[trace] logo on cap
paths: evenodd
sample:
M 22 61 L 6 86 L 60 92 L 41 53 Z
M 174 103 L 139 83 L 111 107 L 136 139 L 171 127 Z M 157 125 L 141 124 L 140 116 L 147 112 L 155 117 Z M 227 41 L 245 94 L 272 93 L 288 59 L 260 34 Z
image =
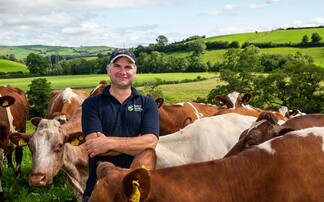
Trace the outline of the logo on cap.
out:
M 113 52 L 110 58 L 110 63 L 109 61 L 110 65 L 112 63 L 118 58 L 123 56 L 128 58 L 134 63 L 136 62 L 136 58 L 134 54 L 135 53 L 133 53 L 130 51 L 126 49 L 117 49 L 117 50 Z

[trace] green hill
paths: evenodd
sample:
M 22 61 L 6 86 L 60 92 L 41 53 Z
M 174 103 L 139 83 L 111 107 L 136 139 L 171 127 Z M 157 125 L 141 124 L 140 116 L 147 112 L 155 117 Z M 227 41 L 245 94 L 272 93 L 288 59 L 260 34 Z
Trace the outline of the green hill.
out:
M 0 59 L 0 72 L 6 72 L 4 73 L 11 72 L 18 72 L 20 71 L 24 73 L 28 73 L 29 71 L 26 66 L 26 65 L 16 62 L 8 60 L 2 59 Z
M 11 54 L 14 54 L 15 58 L 19 60 L 23 60 L 26 59 L 29 54 L 33 52 L 34 53 L 40 54 L 44 56 L 56 55 L 58 53 L 59 55 L 68 56 L 75 56 L 79 57 L 86 56 L 92 56 L 96 55 L 100 53 L 105 55 L 109 52 L 111 52 L 114 48 L 106 46 L 91 46 L 71 47 L 55 46 L 33 45 L 29 45 L 27 46 L 0 46 L 0 55 L 3 55 L 7 56 Z

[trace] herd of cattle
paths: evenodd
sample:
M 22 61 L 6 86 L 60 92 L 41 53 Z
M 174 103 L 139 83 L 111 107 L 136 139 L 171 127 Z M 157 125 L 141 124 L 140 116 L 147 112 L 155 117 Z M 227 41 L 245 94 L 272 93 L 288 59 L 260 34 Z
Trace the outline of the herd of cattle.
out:
M 147 149 L 136 156 L 130 169 L 121 169 L 107 162 L 99 164 L 97 171 L 98 182 L 89 201 L 230 201 L 321 201 L 324 197 L 324 114 L 299 114 L 291 115 L 285 106 L 277 111 L 263 110 L 242 104 L 251 100 L 251 94 L 242 95 L 235 91 L 229 93 L 226 97 L 216 96 L 215 100 L 221 103 L 222 107 L 206 104 L 187 102 L 171 105 L 163 104 L 163 98 L 155 99 L 159 109 L 160 123 L 160 140 L 155 150 Z M 22 147 L 28 145 L 32 155 L 32 169 L 28 179 L 29 185 L 40 187 L 52 184 L 54 178 L 61 169 L 68 175 L 68 183 L 80 201 L 86 183 L 88 168 L 87 164 L 88 158 L 85 148 L 81 125 L 81 105 L 85 98 L 100 93 L 107 82 L 102 82 L 89 94 L 85 91 L 68 88 L 64 90 L 54 90 L 51 94 L 46 118 L 34 117 L 30 122 L 37 127 L 32 134 L 26 134 L 26 123 L 29 109 L 29 105 L 24 91 L 10 86 L 0 86 L 0 176 L 2 176 L 3 159 L 5 155 L 9 166 L 14 167 L 10 156 L 15 150 L 16 162 L 15 175 L 20 178 L 20 166 L 22 159 Z M 5 200 L 0 180 L 0 202 Z

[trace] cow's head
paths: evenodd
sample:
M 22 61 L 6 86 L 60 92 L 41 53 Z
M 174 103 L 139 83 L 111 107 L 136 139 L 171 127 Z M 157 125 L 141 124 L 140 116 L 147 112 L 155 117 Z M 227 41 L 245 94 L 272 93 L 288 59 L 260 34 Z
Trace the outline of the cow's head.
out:
M 227 106 L 227 108 L 237 108 L 242 107 L 244 102 L 248 102 L 251 99 L 252 95 L 251 93 L 247 93 L 242 97 L 239 92 L 235 91 L 229 93 L 225 98 L 219 95 L 218 95 L 214 97 L 215 101 Z
M 136 194 L 139 194 L 139 199 L 144 200 L 148 196 L 150 189 L 150 183 L 149 170 L 155 169 L 156 163 L 156 157 L 155 150 L 150 148 L 143 150 L 140 154 L 136 155 L 130 169 L 124 169 L 116 167 L 112 164 L 108 162 L 100 162 L 98 166 L 97 171 L 98 180 L 96 185 L 92 193 L 89 202 L 103 201 L 131 201 L 130 198 L 134 198 Z M 135 193 L 134 189 L 137 189 L 137 193 Z
M 85 142 L 81 131 L 72 133 L 62 128 L 61 124 L 56 120 L 34 118 L 30 121 L 38 127 L 33 134 L 15 133 L 10 134 L 10 140 L 19 146 L 23 146 L 28 145 L 29 148 L 32 154 L 32 170 L 29 177 L 29 185 L 32 186 L 38 186 L 36 187 L 46 186 L 53 183 L 53 178 L 59 171 L 61 169 L 64 162 L 64 152 L 65 144 L 69 143 L 70 144 L 77 145 L 81 144 Z
M 278 120 L 275 115 L 271 112 L 262 112 L 259 116 L 257 120 L 252 124 L 250 128 L 244 131 L 240 136 L 239 140 L 233 147 L 224 157 L 227 157 L 238 154 L 240 152 L 251 147 L 262 143 L 266 141 L 275 137 L 280 136 L 288 132 L 294 130 L 292 129 L 283 127 L 278 124 Z

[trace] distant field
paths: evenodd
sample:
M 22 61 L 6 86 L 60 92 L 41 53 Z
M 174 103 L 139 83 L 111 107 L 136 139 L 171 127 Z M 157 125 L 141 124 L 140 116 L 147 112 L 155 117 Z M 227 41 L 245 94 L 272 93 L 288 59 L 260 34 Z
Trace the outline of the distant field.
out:
M 236 34 L 224 35 L 220 36 L 210 37 L 206 39 L 206 42 L 219 41 L 229 41 L 227 42 L 239 41 L 240 45 L 241 45 L 245 42 L 256 37 L 260 37 L 264 35 L 267 32 L 254 32 L 252 33 L 242 33 Z
M 28 73 L 29 71 L 26 66 L 26 65 L 12 61 L 3 59 L 0 59 L 0 72 L 16 72 L 20 71 L 24 73 Z
M 60 76 L 42 77 L 26 78 L 4 79 L 0 79 L 0 86 L 9 84 L 14 87 L 18 87 L 24 90 L 29 90 L 28 86 L 31 82 L 33 80 L 37 78 L 46 78 L 48 82 L 51 82 L 52 89 L 65 89 L 66 87 L 77 88 L 89 88 L 98 85 L 101 80 L 108 80 L 108 76 L 104 74 L 99 75 L 76 75 Z M 146 81 L 155 81 L 157 77 L 162 80 L 169 81 L 180 81 L 186 79 L 196 79 L 198 75 L 203 78 L 210 78 L 216 75 L 212 73 L 202 72 L 204 73 L 176 73 L 154 74 L 138 74 L 134 84 L 141 84 Z
M 278 43 L 285 43 L 290 42 L 295 43 L 299 43 L 301 42 L 304 35 L 307 35 L 309 39 L 310 42 L 311 40 L 311 36 L 313 33 L 317 33 L 322 37 L 322 41 L 323 41 L 324 35 L 324 28 L 314 28 L 312 29 L 303 29 L 283 30 L 276 30 L 267 35 L 264 36 L 260 38 L 258 38 L 252 41 L 253 42 L 263 43 L 267 42 Z

